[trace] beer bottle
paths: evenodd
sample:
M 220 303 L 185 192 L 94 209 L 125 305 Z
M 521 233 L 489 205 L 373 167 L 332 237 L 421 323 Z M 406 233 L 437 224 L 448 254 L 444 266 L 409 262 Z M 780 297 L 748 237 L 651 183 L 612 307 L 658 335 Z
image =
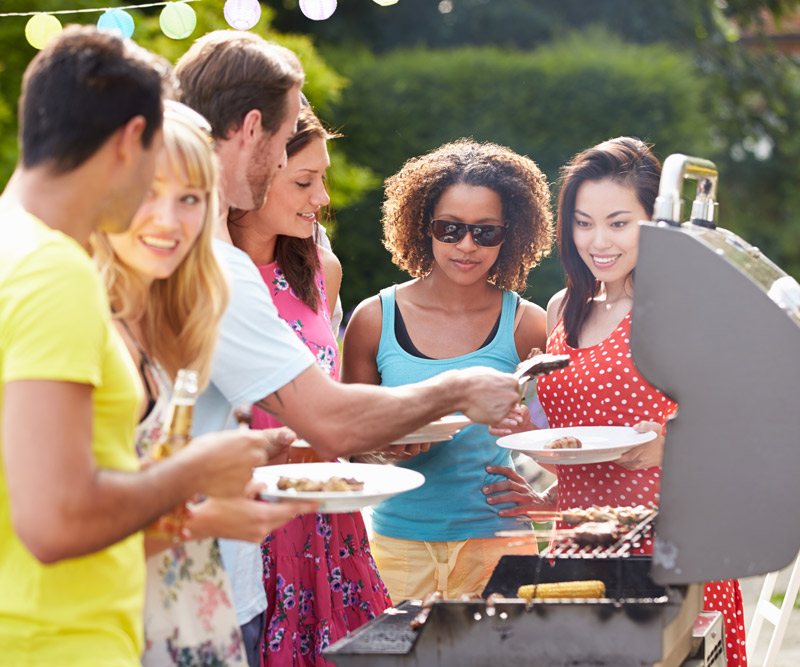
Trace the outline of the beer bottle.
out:
M 190 442 L 194 407 L 198 394 L 198 375 L 196 371 L 181 368 L 177 374 L 161 437 L 151 450 L 151 457 L 155 460 L 161 460 L 177 452 Z M 177 541 L 188 516 L 188 510 L 185 504 L 158 518 L 149 528 L 148 534 L 159 539 L 172 540 Z

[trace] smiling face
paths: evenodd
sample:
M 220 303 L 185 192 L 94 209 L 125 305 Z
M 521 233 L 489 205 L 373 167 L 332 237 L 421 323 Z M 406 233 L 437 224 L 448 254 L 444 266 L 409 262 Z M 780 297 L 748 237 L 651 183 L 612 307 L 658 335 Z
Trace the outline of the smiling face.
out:
M 499 225 L 504 227 L 502 202 L 499 193 L 485 187 L 458 183 L 449 187 L 444 191 L 433 209 L 433 219 L 441 219 L 470 224 Z M 484 280 L 497 259 L 502 246 L 490 247 L 481 247 L 474 243 L 471 233 L 467 233 L 458 243 L 452 244 L 432 239 L 434 262 L 433 272 L 441 272 L 454 282 L 465 285 Z
M 280 235 L 307 238 L 313 235 L 317 213 L 320 208 L 328 205 L 330 201 L 325 184 L 325 173 L 330 163 L 325 140 L 321 137 L 313 137 L 307 145 L 288 159 L 287 166 L 278 173 L 273 181 L 265 206 L 259 211 L 252 214 L 259 230 L 276 236 Z
M 581 184 L 576 193 L 574 219 L 572 232 L 575 245 L 582 260 L 589 268 L 596 279 L 606 284 L 623 284 L 635 267 L 638 255 L 639 221 L 648 219 L 647 213 L 638 200 L 634 189 L 610 179 L 590 180 Z
M 151 188 L 142 204 L 137 211 L 127 231 L 117 234 L 109 234 L 108 238 L 116 255 L 147 284 L 157 279 L 167 278 L 177 269 L 196 241 L 203 227 L 208 201 L 208 192 L 202 188 L 189 184 L 185 174 L 177 172 L 168 158 L 166 150 L 161 150 L 156 165 L 156 175 Z

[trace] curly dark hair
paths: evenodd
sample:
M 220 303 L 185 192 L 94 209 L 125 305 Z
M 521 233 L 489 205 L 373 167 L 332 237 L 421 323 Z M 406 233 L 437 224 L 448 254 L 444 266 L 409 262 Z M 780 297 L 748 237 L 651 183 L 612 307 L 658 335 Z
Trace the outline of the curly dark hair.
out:
M 498 287 L 507 290 L 524 290 L 529 271 L 550 253 L 553 236 L 553 223 L 547 179 L 535 162 L 505 147 L 491 143 L 479 143 L 469 139 L 461 139 L 442 146 L 427 154 L 407 161 L 398 173 L 386 179 L 383 212 L 384 246 L 392 253 L 392 262 L 415 278 L 425 276 L 432 270 L 434 262 L 430 224 L 435 206 L 446 189 L 455 184 L 486 187 L 498 193 L 501 199 L 507 231 L 497 259 L 488 275 L 488 280 Z

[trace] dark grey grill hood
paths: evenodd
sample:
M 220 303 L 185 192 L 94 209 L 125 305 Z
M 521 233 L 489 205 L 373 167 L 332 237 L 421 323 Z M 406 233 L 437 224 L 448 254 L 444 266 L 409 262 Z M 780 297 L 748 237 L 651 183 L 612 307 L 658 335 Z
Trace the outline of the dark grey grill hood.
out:
M 631 341 L 633 360 L 646 379 L 679 403 L 679 412 L 667 429 L 652 575 L 659 584 L 677 584 L 757 575 L 786 567 L 800 548 L 800 285 L 754 247 L 732 233 L 714 225 L 717 172 L 713 162 L 674 154 L 665 161 L 653 222 L 643 222 L 635 280 Z M 680 192 L 684 179 L 698 180 L 698 192 L 690 222 L 680 224 Z

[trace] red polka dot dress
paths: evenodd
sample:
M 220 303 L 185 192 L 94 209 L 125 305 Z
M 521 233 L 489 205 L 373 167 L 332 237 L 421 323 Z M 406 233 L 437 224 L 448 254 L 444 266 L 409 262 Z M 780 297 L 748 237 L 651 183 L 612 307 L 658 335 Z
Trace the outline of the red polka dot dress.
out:
M 664 425 L 677 411 L 677 404 L 646 381 L 633 364 L 630 349 L 630 311 L 608 338 L 594 346 L 575 349 L 567 344 L 563 320 L 559 321 L 547 341 L 547 353 L 571 355 L 571 363 L 566 368 L 538 378 L 537 393 L 551 428 L 582 426 L 632 426 L 641 421 L 652 421 Z M 658 504 L 661 468 L 657 466 L 641 470 L 628 470 L 613 462 L 558 466 L 558 509 L 585 508 L 597 505 L 624 506 Z M 735 667 L 745 666 L 743 606 L 738 581 L 708 583 L 705 588 L 705 609 L 723 612 L 725 621 L 728 666 Z M 652 554 L 652 540 L 648 539 L 635 553 Z

